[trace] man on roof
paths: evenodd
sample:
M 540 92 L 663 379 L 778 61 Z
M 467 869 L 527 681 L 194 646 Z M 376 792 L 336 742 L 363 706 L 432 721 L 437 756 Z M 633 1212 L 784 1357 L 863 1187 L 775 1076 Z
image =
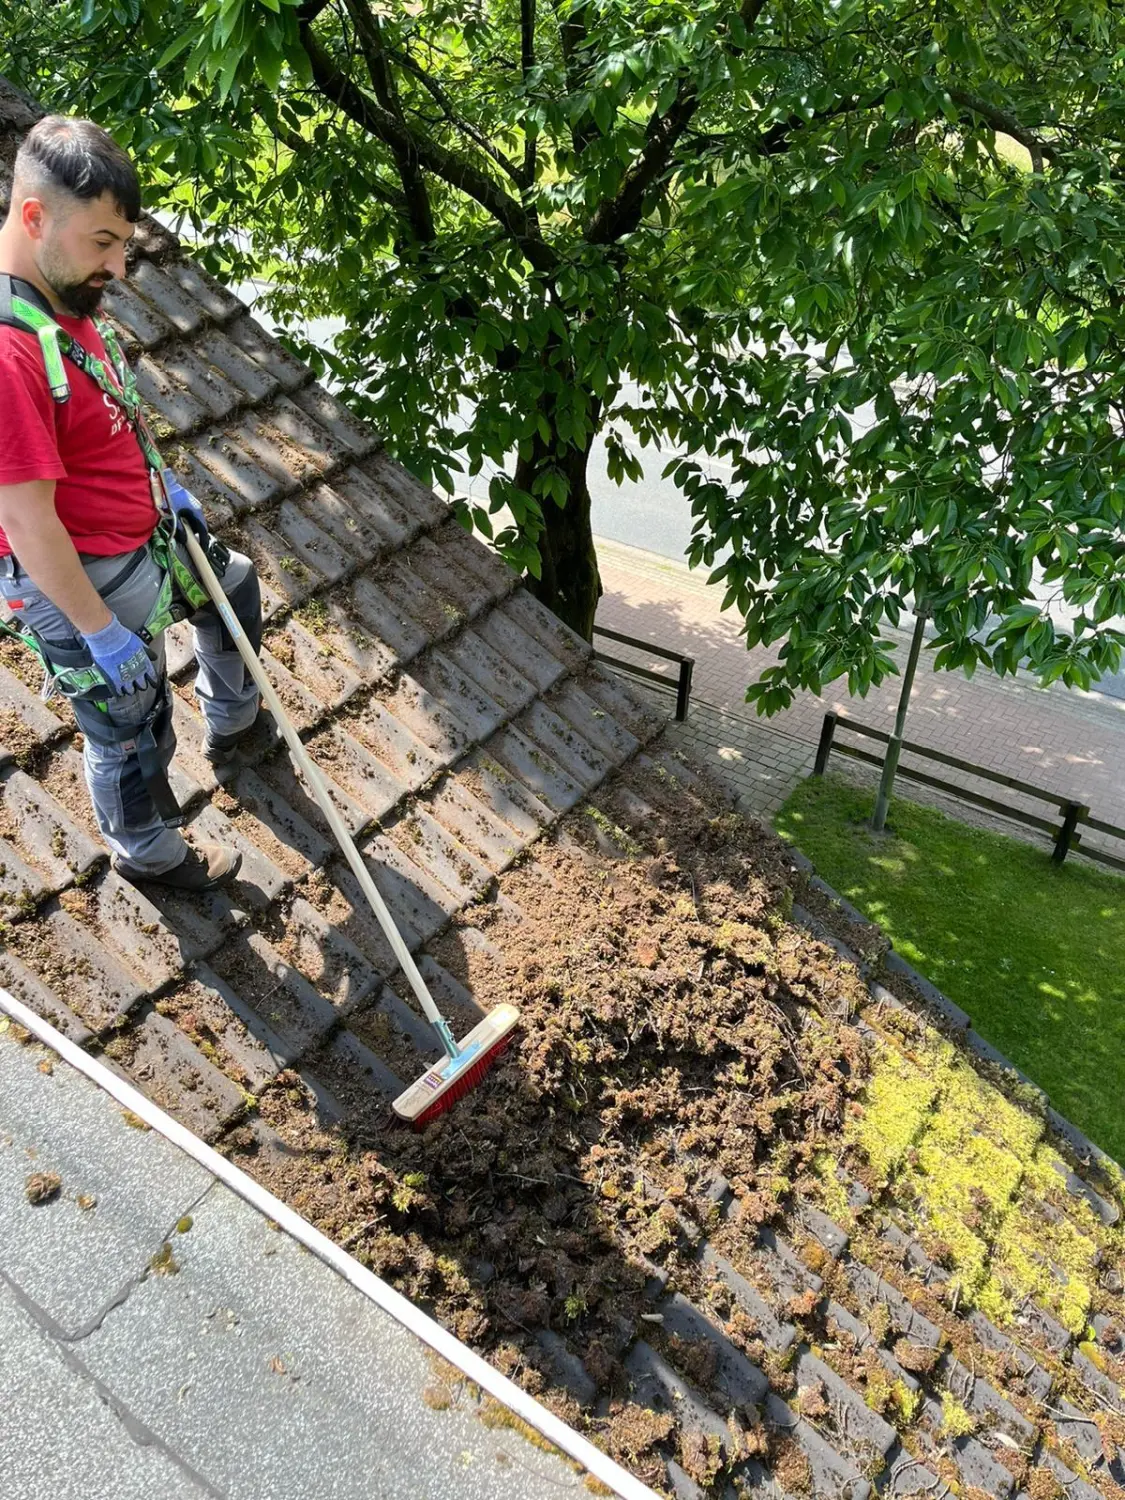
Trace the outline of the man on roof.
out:
M 126 275 L 126 249 L 141 213 L 139 180 L 132 162 L 111 136 L 90 121 L 48 115 L 29 132 L 16 157 L 10 209 L 0 232 L 0 593 L 10 612 L 3 629 L 36 652 L 45 670 L 44 696 L 58 690 L 68 697 L 84 739 L 84 767 L 98 825 L 122 877 L 200 893 L 233 880 L 242 854 L 219 844 L 189 843 L 179 829 L 184 820 L 167 781 L 175 746 L 163 632 L 175 619 L 191 619 L 198 668 L 195 689 L 206 725 L 203 753 L 213 765 L 228 764 L 262 712 L 256 687 L 176 539 L 181 527 L 194 527 L 255 650 L 261 643 L 261 593 L 253 563 L 210 537 L 201 505 L 163 466 L 140 407 L 135 382 L 110 326 L 96 316 L 106 286 Z

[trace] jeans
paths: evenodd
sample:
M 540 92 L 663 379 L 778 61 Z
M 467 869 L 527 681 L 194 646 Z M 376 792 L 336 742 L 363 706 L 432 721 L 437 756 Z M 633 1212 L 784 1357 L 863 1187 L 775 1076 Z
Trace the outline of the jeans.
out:
M 163 637 L 158 635 L 147 649 L 158 669 L 159 685 L 133 694 L 110 697 L 105 703 L 106 713 L 77 699 L 71 704 L 84 735 L 84 769 L 99 830 L 110 849 L 137 872 L 162 874 L 178 865 L 187 855 L 187 844 L 178 830 L 164 825 L 142 780 L 137 756 L 130 743 L 98 742 L 98 719 L 118 727 L 139 726 L 153 710 L 165 688 L 165 650 Z M 210 603 L 190 617 L 198 666 L 195 689 L 206 725 L 216 735 L 245 730 L 256 720 L 259 692 Z M 90 582 L 125 627 L 136 632 L 143 628 L 155 604 L 162 580 L 161 571 L 148 548 L 107 558 L 79 555 Z M 84 649 L 84 643 L 72 623 L 8 557 L 0 559 L 0 598 L 23 601 L 14 617 L 32 628 L 40 639 L 70 649 Z M 261 601 L 257 575 L 249 558 L 234 552 L 220 580 L 249 639 L 256 645 L 261 639 Z M 160 761 L 166 771 L 176 750 L 170 715 L 166 715 L 156 738 Z

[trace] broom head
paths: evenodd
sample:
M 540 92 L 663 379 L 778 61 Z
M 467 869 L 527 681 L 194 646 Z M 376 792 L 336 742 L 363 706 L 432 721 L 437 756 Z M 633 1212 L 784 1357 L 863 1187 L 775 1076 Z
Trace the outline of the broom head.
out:
M 491 1011 L 459 1044 L 461 1051 L 456 1059 L 444 1058 L 407 1088 L 393 1103 L 395 1113 L 419 1131 L 447 1110 L 481 1080 L 511 1041 L 520 1018 L 520 1011 L 511 1004 L 501 1004 Z

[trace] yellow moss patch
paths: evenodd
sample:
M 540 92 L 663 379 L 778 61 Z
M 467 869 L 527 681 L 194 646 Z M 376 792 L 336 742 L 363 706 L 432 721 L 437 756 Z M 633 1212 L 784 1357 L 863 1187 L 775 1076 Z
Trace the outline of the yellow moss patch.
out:
M 848 1140 L 864 1151 L 873 1171 L 883 1181 L 897 1168 L 918 1137 L 937 1093 L 936 1083 L 893 1048 L 885 1047 L 873 1059 L 873 1070 L 864 1094 L 864 1113 L 848 1127 Z

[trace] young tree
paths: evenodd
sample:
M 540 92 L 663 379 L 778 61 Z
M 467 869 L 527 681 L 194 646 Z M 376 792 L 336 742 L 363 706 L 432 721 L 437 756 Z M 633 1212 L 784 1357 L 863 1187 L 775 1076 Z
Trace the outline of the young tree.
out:
M 695 517 L 690 562 L 708 567 L 744 620 L 748 644 L 783 640 L 781 659 L 747 693 L 766 712 L 841 675 L 861 693 L 895 667 L 886 633 L 912 595 L 928 601 L 940 667 L 1013 669 L 1026 658 L 1044 679 L 1082 685 L 1119 664 L 1125 601 L 1122 298 L 1125 15 L 1106 0 L 917 5 L 906 0 L 341 0 L 23 0 L 0 65 L 50 106 L 92 111 L 141 157 L 156 200 L 184 208 L 199 228 L 241 230 L 248 239 L 213 238 L 203 256 L 225 277 L 268 273 L 275 316 L 340 315 L 347 327 L 334 349 L 311 353 L 415 472 L 448 485 L 455 462 L 492 473 L 488 505 L 463 504 L 462 520 L 489 536 L 503 506 L 513 519 L 494 539 L 554 610 L 588 638 L 599 591 L 586 474 L 592 440 L 604 433 L 613 477 L 639 474 L 636 446 L 663 445 Z M 1030 594 L 1038 572 L 1079 612 L 1073 629 L 1057 627 Z M 730 466 L 727 482 L 710 475 L 708 457 Z

